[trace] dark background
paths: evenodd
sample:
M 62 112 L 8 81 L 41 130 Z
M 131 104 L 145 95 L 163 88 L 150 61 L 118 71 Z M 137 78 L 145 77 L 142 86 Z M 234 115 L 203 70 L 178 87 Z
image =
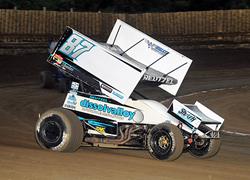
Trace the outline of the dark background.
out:
M 0 0 L 0 9 L 3 9 L 7 8 L 11 9 L 15 7 L 18 9 L 23 9 L 28 10 L 33 9 L 37 10 L 41 9 L 45 7 L 49 10 L 69 11 L 72 7 L 74 11 L 91 11 L 95 12 L 99 11 L 104 12 L 127 12 L 131 13 L 146 12 L 166 12 L 189 11 L 214 10 L 239 9 L 246 9 L 250 7 L 250 0 Z
M 244 34 L 240 31 L 235 33 L 230 34 L 230 39 L 236 39 L 230 42 L 230 48 L 228 48 L 227 42 L 221 41 L 222 33 L 211 38 L 209 38 L 211 35 L 205 31 L 201 34 L 190 34 L 186 40 L 178 42 L 178 38 L 166 42 L 165 44 L 176 50 L 193 60 L 191 67 L 177 95 L 184 95 L 192 92 L 195 86 L 197 91 L 207 90 L 213 88 L 220 88 L 231 87 L 231 83 L 235 86 L 249 85 L 250 69 L 250 57 L 249 42 L 238 37 L 244 36 L 248 37 L 250 33 L 245 29 Z M 190 11 L 216 10 L 239 9 L 248 9 L 250 6 L 250 0 L 159 0 L 84 0 L 0 0 L 0 9 L 8 9 L 40 10 L 46 7 L 46 10 L 68 11 L 72 8 L 75 11 L 110 12 L 134 13 L 149 12 L 167 12 Z M 49 54 L 44 53 L 47 51 L 47 42 L 41 45 L 37 42 L 31 43 L 31 45 L 26 47 L 28 42 L 18 42 L 18 40 L 13 40 L 9 42 L 8 37 L 16 36 L 16 34 L 10 34 L 6 34 L 7 39 L 0 43 L 0 48 L 4 49 L 0 55 L 0 66 L 1 72 L 0 85 L 4 86 L 11 83 L 39 83 L 39 72 L 48 69 L 49 64 L 45 62 Z M 152 93 L 152 88 L 139 87 L 138 89 L 143 91 L 147 97 L 159 100 L 163 98 L 172 97 L 162 91 Z M 28 50 L 36 49 L 38 45 L 40 53 L 28 53 L 23 53 Z M 228 28 L 226 32 L 239 24 L 229 23 Z M 223 45 L 212 49 L 210 48 L 216 45 L 217 41 Z M 197 38 L 207 38 L 204 46 L 204 41 L 198 41 Z M 25 17 L 27 21 L 25 24 L 31 23 L 29 19 Z M 238 48 L 243 44 L 247 48 Z M 161 41 L 162 38 L 152 36 Z M 186 34 L 180 34 L 182 39 Z M 3 53 L 12 51 L 13 49 L 13 53 Z M 222 77 L 223 81 L 217 80 Z M 179 48 L 184 45 L 186 48 Z M 18 53 L 14 53 L 18 48 Z M 208 78 L 208 82 L 203 80 Z M 215 85 L 210 86 L 211 82 Z M 30 33 L 26 36 L 32 36 Z M 93 39 L 99 39 L 94 36 Z M 2 35 L 1 41 L 4 39 Z M 18 17 L 18 14 L 14 14 Z M 36 34 L 37 36 L 42 34 Z

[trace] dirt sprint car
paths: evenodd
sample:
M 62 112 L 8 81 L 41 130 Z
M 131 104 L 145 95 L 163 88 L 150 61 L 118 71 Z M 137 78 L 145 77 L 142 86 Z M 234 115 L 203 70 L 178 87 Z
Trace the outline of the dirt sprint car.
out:
M 136 148 L 147 149 L 154 158 L 161 160 L 175 160 L 186 150 L 194 156 L 201 158 L 212 157 L 220 150 L 220 129 L 223 123 L 224 119 L 200 103 L 190 104 L 183 104 L 174 99 L 168 108 L 156 101 L 145 99 L 130 99 L 131 94 L 139 82 L 143 81 L 152 86 L 158 87 L 173 95 L 176 94 L 191 64 L 192 60 L 175 51 L 118 19 L 109 37 L 105 44 L 100 44 L 69 27 L 64 32 L 47 61 L 74 79 L 71 85 L 71 89 L 66 96 L 63 107 L 51 109 L 43 113 L 39 118 L 36 124 L 35 131 L 36 140 L 42 148 L 54 151 L 67 152 L 72 152 L 78 149 L 82 143 L 100 147 L 129 148 Z

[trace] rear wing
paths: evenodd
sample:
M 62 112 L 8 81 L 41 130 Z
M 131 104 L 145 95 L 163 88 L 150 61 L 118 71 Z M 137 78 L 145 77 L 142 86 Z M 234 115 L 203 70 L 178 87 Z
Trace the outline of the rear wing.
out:
M 205 124 L 208 128 L 205 130 L 211 130 L 218 131 L 221 127 L 224 121 L 224 119 L 217 114 L 206 107 L 197 101 L 195 104 L 183 104 L 177 101 L 178 100 L 173 100 L 168 110 L 168 112 L 183 123 L 187 125 L 190 129 L 196 128 L 200 130 L 201 127 L 200 124 Z M 203 130 L 204 132 L 204 127 Z
M 86 83 L 101 93 L 106 95 L 120 103 L 124 104 L 129 97 L 140 80 L 145 72 L 144 68 L 129 61 L 125 58 L 118 54 L 108 49 L 84 35 L 80 33 L 69 27 L 68 26 L 66 30 L 60 39 L 56 47 L 47 61 L 61 70 Z
M 176 95 L 179 88 L 192 62 L 192 60 L 177 52 L 147 35 L 125 23 L 120 20 L 117 20 L 109 37 L 106 43 L 112 46 L 118 46 L 122 51 L 120 55 L 130 59 L 132 61 L 143 64 L 147 70 L 142 81 L 151 82 L 151 84 L 155 84 L 172 95 Z

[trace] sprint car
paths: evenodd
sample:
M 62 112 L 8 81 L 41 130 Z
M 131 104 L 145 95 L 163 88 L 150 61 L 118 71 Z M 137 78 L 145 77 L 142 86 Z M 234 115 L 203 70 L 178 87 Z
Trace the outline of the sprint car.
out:
M 117 20 L 109 37 L 105 44 L 98 43 L 68 26 L 47 60 L 50 64 L 71 76 L 73 80 L 62 107 L 50 109 L 42 114 L 36 123 L 35 132 L 36 141 L 44 149 L 63 152 L 74 152 L 84 143 L 92 146 L 122 148 L 134 148 L 147 149 L 150 155 L 155 159 L 171 161 L 177 159 L 185 150 L 199 158 L 206 158 L 214 156 L 220 149 L 220 130 L 224 119 L 200 103 L 190 104 L 183 104 L 176 100 L 172 101 L 171 105 L 167 107 L 157 101 L 145 99 L 134 99 L 130 97 L 137 84 L 143 80 L 150 86 L 160 88 L 173 95 L 176 94 L 191 64 L 192 60 L 177 52 L 120 20 Z

